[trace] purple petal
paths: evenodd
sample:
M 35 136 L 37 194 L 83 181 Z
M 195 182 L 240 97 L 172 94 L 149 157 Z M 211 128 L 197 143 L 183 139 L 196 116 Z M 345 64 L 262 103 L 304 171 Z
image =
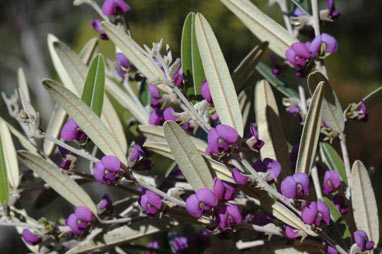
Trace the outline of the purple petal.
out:
M 366 246 L 366 250 L 370 250 L 374 248 L 374 243 L 375 245 L 374 241 L 369 241 L 367 242 L 365 248 Z
M 78 222 L 77 224 L 78 219 L 76 215 L 73 212 L 68 218 L 66 224 L 67 222 L 67 224 L 71 229 L 74 234 L 82 234 L 83 230 L 81 230 L 78 226 Z
M 211 103 L 212 101 L 211 93 L 210 92 L 209 85 L 207 81 L 204 81 L 201 87 L 201 94 L 204 99 L 208 102 Z
M 365 231 L 361 230 L 358 230 L 353 233 L 354 239 L 356 243 L 361 250 L 365 250 L 366 248 L 366 242 L 368 242 L 368 237 Z
M 330 212 L 329 208 L 326 203 L 320 200 L 318 201 L 317 202 L 317 209 L 320 214 L 321 214 L 323 219 L 326 224 L 329 224 L 330 222 Z M 318 224 L 317 226 L 319 226 Z
M 326 45 L 326 49 L 325 49 L 327 53 L 335 53 L 338 49 L 338 44 L 335 38 L 332 36 L 326 33 L 323 33 L 321 38 L 323 43 L 327 44 Z
M 270 174 L 268 176 L 269 179 L 273 179 L 277 178 L 280 174 L 281 170 L 281 166 L 279 162 L 275 160 L 269 158 L 265 158 L 263 161 L 263 163 L 266 169 Z
M 78 219 L 79 219 L 86 222 L 90 222 L 92 220 L 93 216 L 93 215 L 89 209 L 87 207 L 83 206 L 79 206 L 75 209 L 75 213 L 74 213 Z
M 286 197 L 292 199 L 296 197 L 297 182 L 295 180 L 292 176 L 287 176 L 281 183 L 281 193 Z
M 136 144 L 135 143 L 133 151 L 131 155 L 130 160 L 133 162 L 137 160 L 139 160 L 145 156 L 145 154 L 143 150 L 140 145 Z
M 30 245 L 34 245 L 38 244 L 41 240 L 40 236 L 36 234 L 35 234 L 29 230 L 30 229 L 25 228 L 22 233 L 22 238 L 23 236 L 24 241 Z
M 294 51 L 290 48 L 286 51 L 286 58 L 292 65 L 296 66 L 296 55 Z
M 316 219 L 318 211 L 317 208 L 317 204 L 316 202 L 312 202 L 305 206 L 302 212 L 302 218 L 304 222 L 310 225 L 314 223 Z
M 236 186 L 230 183 L 223 181 L 223 184 L 225 189 L 224 196 L 224 200 L 230 200 L 234 199 L 234 196 L 236 192 Z
M 300 197 L 301 197 L 304 195 L 310 194 L 309 193 L 309 177 L 304 173 L 297 173 L 293 175 L 294 180 L 295 180 L 298 185 L 297 188 L 298 188 L 297 192 L 297 196 Z
M 179 117 L 180 116 L 175 116 L 174 113 L 176 113 L 172 107 L 169 107 L 165 109 L 163 113 L 164 119 L 166 121 L 170 120 L 172 121 L 176 121 Z
M 183 75 L 182 68 L 180 68 L 178 72 L 173 76 L 173 80 L 176 86 L 179 87 L 183 84 Z
M 97 161 L 99 162 L 96 162 L 94 170 L 94 177 L 99 183 L 104 184 L 109 184 L 110 182 L 109 183 L 105 182 L 104 178 L 105 174 L 105 168 L 102 163 L 102 161 Z
M 61 134 L 61 138 L 66 141 L 71 141 L 76 140 L 79 134 L 79 126 L 71 117 L 65 124 L 62 129 Z
M 173 247 L 176 252 L 179 253 L 183 253 L 182 251 L 186 250 L 188 246 L 187 243 L 187 238 L 185 237 L 174 237 L 173 243 Z
M 199 201 L 209 206 L 215 207 L 216 206 L 218 202 L 218 198 L 215 195 L 210 189 L 206 188 L 200 188 L 196 193 L 196 195 Z
M 325 253 L 328 254 L 336 254 L 338 253 L 337 249 L 326 243 L 325 246 Z
M 232 217 L 232 222 L 234 222 L 236 224 L 241 224 L 242 222 L 242 216 L 239 209 L 236 205 L 228 203 L 227 206 L 227 212 L 230 217 Z M 231 221 L 228 221 L 228 224 L 232 224 Z M 228 220 L 230 220 L 229 217 Z
M 219 154 L 220 153 L 218 144 L 219 136 L 215 128 L 211 128 L 209 132 L 208 133 L 208 138 L 207 136 L 208 142 L 208 146 L 211 152 L 215 154 Z
M 151 94 L 154 99 L 159 99 L 160 97 L 159 91 L 157 87 L 153 85 L 148 85 L 149 90 Z
M 323 190 L 324 194 L 327 194 L 332 192 L 337 189 L 340 185 L 340 177 L 337 171 L 333 170 L 335 171 L 326 171 L 324 177 L 324 188 Z
M 299 231 L 298 230 L 294 228 L 289 226 L 290 225 L 286 225 L 285 229 L 285 233 L 288 238 L 290 239 L 294 239 L 298 237 L 299 233 Z
M 102 11 L 104 15 L 119 15 L 124 13 L 130 10 L 131 8 L 127 3 L 122 0 L 105 0 L 105 1 L 102 7 Z
M 152 125 L 157 126 L 162 124 L 164 120 L 163 115 L 163 111 L 159 109 L 155 109 L 151 114 L 149 120 L 149 124 Z
M 105 194 L 102 199 L 102 201 L 101 201 L 99 206 L 101 210 L 104 210 L 113 211 L 114 207 L 111 199 L 109 195 L 107 194 Z
M 148 203 L 149 201 L 150 205 L 154 207 L 158 210 L 160 209 L 162 204 L 161 197 L 155 193 L 151 191 L 147 190 L 146 190 L 145 194 L 147 195 Z
M 101 160 L 102 162 L 102 163 L 107 170 L 115 172 L 116 171 L 120 171 L 120 167 L 121 165 L 120 161 L 116 156 L 108 155 L 107 156 L 103 156 Z
M 216 177 L 215 176 L 214 181 L 213 191 L 215 195 L 218 199 L 218 200 L 222 200 L 224 196 L 224 194 L 225 188 L 222 180 Z
M 131 65 L 130 61 L 129 60 L 125 55 L 121 53 L 117 53 L 116 58 L 117 68 L 119 73 L 121 77 L 124 77 L 126 73 L 126 69 L 130 67 Z
M 292 49 L 298 57 L 307 59 L 310 58 L 310 54 L 309 50 L 305 44 L 301 42 L 295 42 L 297 43 L 293 43 L 291 47 Z
M 232 177 L 236 184 L 241 185 L 246 185 L 248 182 L 248 178 L 240 173 L 238 169 L 237 168 L 233 168 L 232 173 Z
M 189 213 L 194 217 L 196 218 L 200 218 L 202 216 L 203 210 L 200 206 L 200 202 L 196 195 L 194 194 L 193 194 L 187 198 L 186 203 L 186 208 Z
M 251 123 L 250 126 L 250 131 L 251 135 L 257 139 L 258 139 L 258 133 L 256 129 L 254 124 Z
M 101 34 L 101 33 L 105 33 L 104 32 L 101 27 L 101 21 L 98 19 L 93 19 L 92 21 L 91 19 L 91 24 L 95 31 L 96 31 Z
M 222 124 L 221 124 L 216 127 L 216 130 L 219 136 L 219 138 L 221 138 L 229 144 L 235 144 L 238 139 L 238 132 L 232 127 L 228 125 Z

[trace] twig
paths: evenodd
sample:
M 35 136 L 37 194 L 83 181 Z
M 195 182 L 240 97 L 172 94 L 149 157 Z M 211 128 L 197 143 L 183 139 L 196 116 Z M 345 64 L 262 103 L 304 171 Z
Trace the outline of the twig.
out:
M 32 224 L 20 222 L 9 221 L 7 222 L 0 221 L 0 226 L 18 227 L 30 228 L 43 229 L 44 229 L 44 226 L 37 224 Z
M 252 224 L 244 223 L 239 225 L 241 226 L 240 227 L 248 229 L 252 229 L 258 232 L 266 233 L 266 234 L 282 236 L 283 235 L 282 230 L 281 228 L 271 223 L 268 224 L 264 226 L 260 226 Z
M 339 136 L 340 140 L 341 150 L 345 168 L 346 175 L 348 183 L 348 187 L 346 193 L 346 195 L 348 199 L 350 198 L 351 182 L 351 172 L 350 161 L 346 144 L 346 136 L 344 133 L 340 133 Z

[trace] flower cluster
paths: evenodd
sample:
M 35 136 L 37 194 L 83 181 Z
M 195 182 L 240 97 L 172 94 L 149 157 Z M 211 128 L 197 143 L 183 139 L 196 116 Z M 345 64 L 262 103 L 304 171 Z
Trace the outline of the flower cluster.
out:
M 326 204 L 326 203 L 320 200 L 316 202 L 314 202 L 314 201 L 305 206 L 302 212 L 302 218 L 304 222 L 311 225 L 313 224 L 318 227 L 321 226 L 322 222 L 323 222 L 328 225 L 330 221 L 330 212 L 329 208 Z
M 287 176 L 281 183 L 281 193 L 286 197 L 291 199 L 298 198 L 302 198 L 309 194 L 309 177 L 304 173 L 297 173 L 292 176 Z
M 90 227 L 91 223 L 95 218 L 94 216 L 88 208 L 84 206 L 78 206 L 75 210 L 75 212 L 71 214 L 70 215 L 66 221 L 66 225 L 70 227 L 71 229 L 71 233 L 74 234 L 78 235 L 83 234 L 85 230 L 86 230 Z
M 121 163 L 119 159 L 117 157 L 113 156 L 106 156 L 102 157 L 101 161 L 96 162 L 94 169 L 94 177 L 99 183 L 104 184 L 109 184 L 119 179 L 122 172 L 121 171 Z

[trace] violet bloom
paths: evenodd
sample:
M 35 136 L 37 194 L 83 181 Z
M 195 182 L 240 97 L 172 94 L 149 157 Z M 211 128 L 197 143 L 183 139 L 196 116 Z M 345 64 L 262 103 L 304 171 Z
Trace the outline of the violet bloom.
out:
M 338 44 L 335 38 L 327 33 L 322 33 L 324 34 L 319 35 L 314 39 L 310 45 L 309 50 L 312 56 L 314 57 L 318 56 L 322 56 L 326 53 L 334 53 L 336 52 L 338 48 Z
M 58 146 L 58 152 L 61 158 L 62 158 L 62 162 L 60 164 L 60 168 L 65 170 L 69 170 L 69 169 L 73 168 L 74 165 L 76 161 L 77 157 L 73 155 L 70 151 L 60 146 Z
M 226 206 L 223 206 L 219 207 L 218 212 L 216 219 L 218 224 L 218 227 L 223 230 L 228 227 L 232 227 L 238 224 L 242 224 L 242 216 L 239 209 L 236 205 L 228 203 Z
M 291 48 L 289 48 L 286 52 L 286 58 L 292 65 L 298 69 L 303 68 L 307 63 L 310 58 L 310 53 L 308 48 L 305 43 L 299 42 L 297 42 L 292 44 Z
M 91 24 L 94 30 L 98 32 L 100 35 L 100 39 L 103 40 L 107 40 L 109 39 L 107 35 L 104 31 L 101 26 L 101 20 L 97 19 L 93 19 L 92 21 L 91 19 Z
M 323 191 L 325 195 L 334 191 L 340 186 L 340 178 L 339 174 L 336 170 L 332 171 L 328 171 L 330 170 L 326 171 L 324 177 L 324 181 L 323 185 L 324 185 Z
M 316 202 L 311 202 L 306 206 L 304 208 L 302 212 L 302 218 L 304 222 L 310 225 L 314 224 L 314 225 L 318 227 L 320 226 L 322 222 L 329 224 L 330 222 L 330 211 L 328 207 L 325 202 L 324 202 L 320 200 Z
M 76 122 L 71 118 L 65 123 L 61 131 L 61 138 L 66 141 L 77 141 L 80 143 L 86 141 L 87 137 L 87 136 L 82 130 Z
M 286 225 L 285 229 L 285 233 L 288 238 L 291 239 L 296 239 L 299 235 L 299 230 L 295 229 L 296 228 L 291 227 L 288 225 Z
M 187 253 L 188 251 L 188 242 L 186 237 L 174 237 L 172 245 L 173 248 L 176 252 L 176 254 Z
M 280 175 L 281 170 L 281 166 L 279 162 L 275 160 L 269 158 L 265 158 L 263 161 L 259 160 L 258 160 L 253 164 L 253 168 L 258 172 L 262 172 L 266 173 L 266 179 L 268 180 L 272 180 L 276 178 Z
M 336 10 L 335 5 L 335 4 L 334 0 L 328 0 L 328 6 L 329 14 L 330 18 L 334 20 L 338 18 L 339 18 L 340 14 L 340 12 Z
M 73 234 L 81 234 L 89 227 L 91 222 L 94 218 L 93 214 L 91 212 L 88 208 L 83 206 L 80 206 L 76 208 L 75 212 L 70 215 L 67 220 L 66 223 L 71 229 Z
M 172 78 L 174 82 L 177 87 L 181 87 L 183 83 L 183 74 L 182 69 L 181 67 L 178 71 Z
M 195 193 L 197 194 L 193 194 L 187 198 L 186 203 L 186 208 L 189 213 L 194 217 L 199 219 L 202 215 L 204 211 L 210 211 L 211 207 L 215 207 L 218 203 L 218 199 L 215 195 L 210 189 L 206 188 L 201 188 Z
M 25 228 L 22 233 L 22 237 L 26 243 L 33 246 L 38 244 L 41 240 L 40 236 L 39 235 L 32 232 L 29 229 Z
M 109 155 L 110 156 L 106 156 L 102 157 L 101 161 L 96 162 L 94 170 L 94 177 L 99 183 L 104 184 L 109 184 L 117 179 L 121 171 L 120 168 L 121 164 L 119 159 L 117 157 Z
M 169 107 L 164 110 L 163 115 L 165 121 L 172 120 L 170 121 L 175 121 L 180 117 L 175 115 L 176 113 L 172 107 Z
M 132 154 L 131 152 L 130 160 L 133 162 L 140 160 L 144 158 L 145 154 L 141 146 L 137 144 L 135 144 L 133 150 Z
M 358 247 L 363 251 L 367 250 L 371 250 L 374 248 L 374 244 L 376 244 L 372 241 L 369 241 L 369 239 L 365 231 L 361 230 L 358 230 L 353 233 L 354 239 Z
M 296 105 L 291 107 L 287 110 L 288 113 L 294 116 L 296 116 L 300 114 L 300 110 L 299 106 Z
M 245 176 L 241 174 L 237 168 L 233 168 L 232 173 L 232 177 L 236 184 L 241 185 L 243 186 L 248 184 L 248 177 Z
M 130 66 L 131 68 L 131 64 L 128 58 L 122 53 L 117 53 L 116 57 L 117 69 L 120 76 L 123 77 L 126 75 L 126 71 Z
M 332 246 L 329 244 L 325 243 L 325 254 L 336 254 L 338 253 L 337 249 Z
M 137 144 L 135 144 L 133 150 L 133 151 L 130 156 L 130 161 L 134 163 L 134 164 L 130 166 L 132 167 L 136 170 L 151 170 L 154 165 L 154 163 L 150 160 L 145 158 L 145 153 L 141 146 Z
M 201 94 L 202 96 L 207 102 L 212 103 L 212 99 L 210 91 L 208 82 L 206 81 L 204 81 L 203 84 L 202 83 L 200 90 L 201 88 Z
M 349 206 L 346 203 L 346 201 L 344 197 L 339 195 L 335 195 L 333 199 L 334 200 L 332 200 L 338 211 L 342 214 L 346 214 L 350 212 Z
M 298 197 L 296 198 L 301 198 L 304 196 L 309 194 L 309 177 L 304 173 L 297 173 L 292 176 L 289 176 L 284 179 L 281 183 L 281 193 L 286 197 L 292 199 Z
M 151 114 L 149 118 L 149 124 L 152 125 L 157 126 L 162 125 L 164 121 L 163 112 L 161 109 L 154 109 Z
M 149 90 L 151 94 L 154 99 L 160 99 L 160 95 L 159 90 L 156 86 L 152 85 L 148 85 Z
M 103 3 L 102 10 L 103 14 L 108 16 L 111 15 L 120 15 L 125 13 L 126 12 L 131 10 L 131 8 L 127 3 L 122 0 L 105 0 L 104 5 Z
M 256 129 L 254 124 L 250 124 L 250 132 L 251 136 L 247 142 L 248 146 L 252 149 L 256 151 L 260 151 L 260 150 L 264 145 L 264 141 L 259 139 L 258 133 Z
M 112 212 L 114 209 L 114 207 L 111 199 L 109 195 L 107 194 L 105 194 L 102 198 L 101 202 L 99 204 L 99 208 L 103 213 L 103 211 L 107 211 Z
M 239 137 L 237 132 L 235 129 L 228 125 L 222 124 L 219 125 L 215 127 L 217 128 L 211 128 L 208 134 L 208 146 L 206 152 L 210 154 L 212 153 L 217 154 L 221 153 L 223 151 L 228 151 L 229 147 L 229 145 L 232 145 L 236 143 Z
M 160 209 L 162 204 L 162 201 L 160 196 L 153 192 L 149 190 L 144 190 L 144 194 L 140 196 L 138 200 L 139 204 L 146 212 L 149 216 L 155 215 Z
M 368 116 L 366 109 L 366 106 L 364 102 L 365 101 L 361 101 L 360 105 L 356 110 L 358 114 L 357 119 L 359 120 L 363 120 L 361 121 L 367 122 L 369 118 L 369 114 Z
M 234 199 L 234 195 L 236 191 L 236 187 L 229 183 L 224 181 L 216 177 L 215 176 L 214 181 L 213 192 L 220 202 L 220 200 L 230 200 Z
M 159 249 L 159 245 L 157 241 L 151 241 L 153 242 L 149 242 L 147 246 L 148 247 L 154 249 Z M 144 254 L 157 254 L 157 252 L 153 251 L 145 251 Z

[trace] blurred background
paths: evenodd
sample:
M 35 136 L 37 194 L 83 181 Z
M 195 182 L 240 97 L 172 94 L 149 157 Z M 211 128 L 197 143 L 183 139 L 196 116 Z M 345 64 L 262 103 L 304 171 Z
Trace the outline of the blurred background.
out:
M 38 0 L 24 1 L 0 0 L 0 32 L 2 36 L 0 43 L 0 90 L 10 95 L 17 86 L 17 69 L 23 66 L 30 84 L 33 103 L 42 114 L 43 126 L 47 125 L 53 103 L 50 101 L 40 83 L 41 79 L 46 77 L 57 79 L 49 54 L 46 41 L 47 33 L 52 33 L 78 52 L 89 39 L 99 35 L 91 28 L 90 19 L 99 18 L 96 12 L 88 5 L 73 6 L 72 1 L 60 1 Z M 336 0 L 336 7 L 341 13 L 340 19 L 332 23 L 326 22 L 321 24 L 321 31 L 329 33 L 337 38 L 340 49 L 326 60 L 329 77 L 345 109 L 349 102 L 357 102 L 372 91 L 382 85 L 382 36 L 381 21 L 382 1 L 348 0 Z M 180 57 L 179 51 L 183 22 L 189 11 L 202 12 L 209 21 L 217 37 L 231 72 L 259 41 L 219 0 L 152 0 L 148 1 L 128 0 L 132 10 L 129 14 L 130 28 L 137 43 L 150 45 L 162 39 L 171 46 L 174 57 Z M 382 102 L 370 112 L 369 122 L 363 123 L 352 121 L 347 124 L 346 130 L 351 161 L 361 159 L 369 170 L 379 205 L 379 210 L 382 214 L 382 189 L 378 184 L 382 179 L 382 133 L 381 129 L 382 119 Z M 288 141 L 292 144 L 298 144 L 301 131 L 301 127 L 296 119 L 287 114 L 280 103 L 284 127 Z M 283 22 L 278 4 L 270 7 L 265 0 L 252 1 L 269 15 L 282 24 Z M 106 56 L 114 60 L 114 49 L 109 41 L 100 41 L 100 50 Z M 8 115 L 4 102 L 0 99 L 0 112 L 2 117 L 13 122 Z M 321 10 L 326 8 L 327 0 L 319 0 Z M 254 76 L 248 85 L 253 85 L 261 76 Z M 268 53 L 262 59 L 269 63 Z M 8 244 L 12 245 L 17 240 L 12 238 Z M 0 253 L 9 253 L 5 251 L 0 249 Z M 276 90 L 279 102 L 281 98 Z M 339 148 L 336 141 L 334 147 Z M 301 36 L 301 40 L 307 39 Z

